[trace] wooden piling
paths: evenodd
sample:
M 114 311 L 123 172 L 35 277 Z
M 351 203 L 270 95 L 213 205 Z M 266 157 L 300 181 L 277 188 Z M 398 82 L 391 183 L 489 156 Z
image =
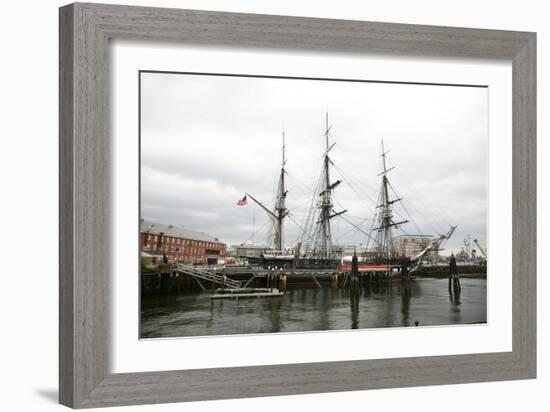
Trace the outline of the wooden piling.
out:
M 448 287 L 451 298 L 454 296 L 459 296 L 461 289 L 460 281 L 459 277 L 456 263 L 456 259 L 452 253 L 451 256 L 449 266 L 449 278 Z
M 281 286 L 280 290 L 281 290 L 285 291 L 286 289 L 287 282 L 287 278 L 286 274 L 283 273 L 282 277 L 281 278 Z

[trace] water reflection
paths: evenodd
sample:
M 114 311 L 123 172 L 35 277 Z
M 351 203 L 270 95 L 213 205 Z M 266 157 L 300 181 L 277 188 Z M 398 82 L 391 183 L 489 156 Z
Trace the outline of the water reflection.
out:
M 227 300 L 210 300 L 208 294 L 150 297 L 142 299 L 141 324 L 141 337 L 165 337 L 284 332 L 414 326 L 416 321 L 421 326 L 486 322 L 486 279 L 461 279 L 462 289 L 460 293 L 449 296 L 445 279 L 418 279 L 408 284 L 395 283 L 366 286 L 362 285 L 352 293 L 349 289 L 321 288 L 290 288 L 282 298 Z

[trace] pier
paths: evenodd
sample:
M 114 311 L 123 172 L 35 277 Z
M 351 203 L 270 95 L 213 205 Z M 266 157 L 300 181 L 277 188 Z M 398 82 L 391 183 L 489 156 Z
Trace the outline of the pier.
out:
M 338 271 L 334 269 L 310 269 L 270 270 L 259 267 L 199 267 L 188 265 L 176 265 L 166 264 L 149 271 L 142 271 L 141 278 L 142 294 L 149 295 L 198 292 L 207 292 L 212 293 L 219 289 L 227 291 L 251 288 L 276 288 L 283 291 L 289 286 L 324 288 L 327 287 L 346 288 L 351 286 L 351 271 Z M 410 278 L 449 278 L 449 265 L 435 265 L 421 268 L 417 271 L 410 274 Z M 457 270 L 462 278 L 486 278 L 487 265 L 458 265 Z M 373 284 L 377 284 L 389 280 L 387 272 L 374 271 L 370 272 L 360 272 L 355 275 L 356 282 Z M 400 280 L 399 275 L 390 280 Z
M 277 297 L 284 296 L 284 292 L 280 291 L 276 288 L 241 288 L 237 289 L 217 289 L 214 294 L 210 295 L 210 299 L 233 299 L 254 298 Z

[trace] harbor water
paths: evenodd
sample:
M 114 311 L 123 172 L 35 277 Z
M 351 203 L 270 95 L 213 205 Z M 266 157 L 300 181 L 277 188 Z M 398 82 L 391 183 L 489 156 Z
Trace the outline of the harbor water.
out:
M 391 282 L 379 287 L 362 288 L 358 295 L 350 295 L 349 289 L 337 289 L 324 284 L 322 288 L 314 286 L 289 286 L 284 297 L 259 298 L 232 300 L 211 300 L 208 293 L 149 296 L 142 297 L 140 326 L 142 338 L 181 337 L 240 334 L 335 330 L 366 328 L 399 327 L 431 326 L 483 323 L 487 322 L 486 305 L 486 278 L 461 278 L 461 296 L 450 298 L 447 279 L 420 278 L 412 281 L 409 289 L 403 288 L 400 282 Z

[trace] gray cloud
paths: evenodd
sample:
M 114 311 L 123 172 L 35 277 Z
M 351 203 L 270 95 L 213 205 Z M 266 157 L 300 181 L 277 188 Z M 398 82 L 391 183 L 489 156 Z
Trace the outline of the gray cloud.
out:
M 336 166 L 331 172 L 334 180 L 343 177 L 345 182 L 336 190 L 337 209 L 348 208 L 348 219 L 367 229 L 374 210 L 379 184 L 381 139 L 389 152 L 389 162 L 396 167 L 390 174 L 392 185 L 404 201 L 404 207 L 396 206 L 396 214 L 415 220 L 402 228 L 407 232 L 432 234 L 445 231 L 449 223 L 460 226 L 447 248 L 457 250 L 468 232 L 486 245 L 487 177 L 487 90 L 480 88 L 339 82 L 143 73 L 142 78 L 141 205 L 142 217 L 208 232 L 231 244 L 250 240 L 255 229 L 254 241 L 263 241 L 267 234 L 266 215 L 250 203 L 240 208 L 234 204 L 247 190 L 271 207 L 281 159 L 281 134 L 285 129 L 288 157 L 288 203 L 297 224 L 304 218 L 321 165 L 325 112 L 329 110 L 332 138 L 337 143 L 330 154 Z M 334 238 L 343 243 L 366 243 L 366 237 L 342 220 L 334 224 Z M 298 239 L 300 228 L 288 218 L 285 229 L 287 245 Z

